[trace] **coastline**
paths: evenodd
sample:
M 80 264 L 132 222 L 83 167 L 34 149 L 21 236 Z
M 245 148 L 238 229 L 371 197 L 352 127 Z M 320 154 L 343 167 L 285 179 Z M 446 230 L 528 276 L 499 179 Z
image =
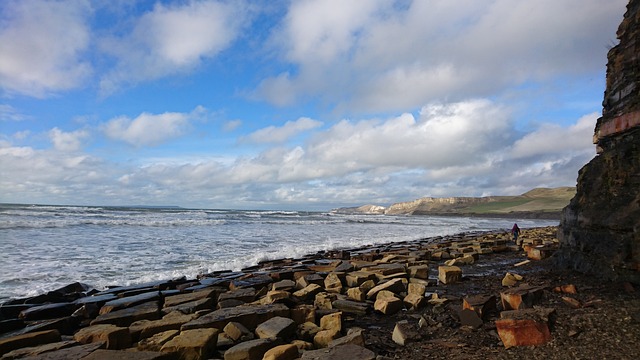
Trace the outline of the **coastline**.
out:
M 0 306 L 4 333 L 0 335 L 0 354 L 14 351 L 31 354 L 41 351 L 49 355 L 98 344 L 109 352 L 136 349 L 171 357 L 181 350 L 169 350 L 166 343 L 150 345 L 138 329 L 148 327 L 147 335 L 173 331 L 172 340 L 197 329 L 216 329 L 216 344 L 206 358 L 220 358 L 242 346 L 260 340 L 256 326 L 273 318 L 291 319 L 294 324 L 294 332 L 276 341 L 262 341 L 272 348 L 287 343 L 295 345 L 297 353 L 304 359 L 334 342 L 330 351 L 367 351 L 383 358 L 529 358 L 543 354 L 557 358 L 558 345 L 569 354 L 587 358 L 593 347 L 619 355 L 637 349 L 640 327 L 632 314 L 640 314 L 637 290 L 625 291 L 620 284 L 597 284 L 590 278 L 553 269 L 548 258 L 515 267 L 527 258 L 504 231 L 474 232 L 356 248 L 323 251 L 296 259 L 268 260 L 238 272 L 219 271 L 194 279 L 182 278 L 97 291 L 72 284 L 62 289 L 26 299 L 13 300 Z M 543 345 L 506 348 L 495 325 L 502 312 L 487 313 L 476 327 L 466 324 L 468 314 L 461 315 L 463 301 L 473 295 L 490 295 L 499 298 L 502 292 L 511 289 L 500 285 L 506 272 L 514 272 L 524 277 L 522 283 L 541 288 L 544 295 L 535 306 L 553 307 L 557 315 L 551 331 L 552 339 Z M 556 247 L 555 227 L 523 229 L 522 237 L 529 248 L 535 243 L 550 250 Z M 107 323 L 122 330 L 124 343 L 117 345 L 97 336 L 89 340 L 77 335 Z M 16 336 L 30 337 L 43 331 L 59 333 L 43 343 L 49 350 L 26 350 L 10 340 Z M 439 280 L 439 268 L 449 261 L 463 272 L 459 279 L 446 284 Z M 251 335 L 229 341 L 226 325 L 235 321 L 244 325 Z M 598 332 L 607 330 L 623 337 L 635 336 L 635 340 L 622 345 L 609 344 Z M 394 341 L 396 327 L 403 321 L 407 322 L 410 335 L 403 346 Z M 579 293 L 571 295 L 553 292 L 553 288 L 573 282 Z M 591 329 L 578 324 L 569 325 L 593 317 L 609 319 Z M 322 328 L 331 319 L 339 318 L 339 330 Z M 569 308 L 564 297 L 572 297 L 581 304 L 578 308 Z M 387 286 L 378 292 L 388 297 L 368 296 L 373 288 Z M 68 349 L 56 348 L 64 340 L 74 342 Z M 302 330 L 304 326 L 317 330 L 313 336 Z M 181 321 L 166 325 L 173 315 Z M 369 289 L 364 284 L 369 280 L 375 284 Z M 502 305 L 498 300 L 493 301 L 498 310 Z M 6 333 L 10 323 L 15 328 Z

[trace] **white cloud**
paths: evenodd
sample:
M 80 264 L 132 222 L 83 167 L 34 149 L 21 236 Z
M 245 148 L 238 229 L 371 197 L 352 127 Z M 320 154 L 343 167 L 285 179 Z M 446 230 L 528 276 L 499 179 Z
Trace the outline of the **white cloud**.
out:
M 596 121 L 599 116 L 599 113 L 592 113 L 579 118 L 576 124 L 566 128 L 556 124 L 544 124 L 537 130 L 528 134 L 514 144 L 511 154 L 513 158 L 521 158 L 533 156 L 560 154 L 570 152 L 586 152 L 595 153 L 595 149 L 592 142 L 592 138 Z
M 242 125 L 242 121 L 238 119 L 234 120 L 231 120 L 224 123 L 223 128 L 224 131 L 229 132 L 236 130 L 238 128 Z
M 228 47 L 240 35 L 240 31 L 250 17 L 250 9 L 242 2 L 230 2 L 202 0 L 203 1 L 191 1 L 178 5 L 164 5 L 158 2 L 151 11 L 141 16 L 130 33 L 120 38 L 110 38 L 103 40 L 102 49 L 117 58 L 117 64 L 114 70 L 102 77 L 100 84 L 102 93 L 109 94 L 122 86 L 191 70 L 202 63 L 203 59 L 212 58 Z
M 56 127 L 48 131 L 48 135 L 56 150 L 67 152 L 71 152 L 76 151 L 81 149 L 82 145 L 82 140 L 86 139 L 89 135 L 88 131 L 84 130 L 78 130 L 71 132 L 64 132 Z
M 318 98 L 344 112 L 401 111 L 434 101 L 457 101 L 468 98 L 485 97 L 528 82 L 545 84 L 559 75 L 570 77 L 604 70 L 606 47 L 615 37 L 615 32 L 627 1 L 617 0 L 604 3 L 598 0 L 534 0 L 513 2 L 508 0 L 455 2 L 447 1 L 414 1 L 401 4 L 382 1 L 354 1 L 312 0 L 291 3 L 287 15 L 271 35 L 282 54 L 282 59 L 290 64 L 296 72 L 283 72 L 262 80 L 255 91 L 255 95 L 276 105 L 294 104 L 297 99 Z
M 82 0 L 52 1 L 34 0 L 7 0 L 0 5 L 0 20 L 3 24 L 0 28 L 0 85 L 4 91 L 10 94 L 17 93 L 35 97 L 44 97 L 52 93 L 80 87 L 91 72 L 91 65 L 83 57 L 83 53 L 89 48 L 90 32 L 87 21 L 91 13 L 90 2 Z
M 160 144 L 168 140 L 180 137 L 185 134 L 190 127 L 190 122 L 202 115 L 205 109 L 201 107 L 198 107 L 190 113 L 167 112 L 160 114 L 152 114 L 144 112 L 134 119 L 124 116 L 117 117 L 102 125 L 102 130 L 109 138 L 125 142 L 135 146 L 152 146 Z
M 271 126 L 258 130 L 246 136 L 245 139 L 251 142 L 260 143 L 281 143 L 303 132 L 323 126 L 323 122 L 304 117 L 303 117 L 293 121 L 287 121 L 282 127 Z
M 28 116 L 25 115 L 21 113 L 16 109 L 12 106 L 7 104 L 0 104 L 0 121 L 22 121 L 28 119 Z

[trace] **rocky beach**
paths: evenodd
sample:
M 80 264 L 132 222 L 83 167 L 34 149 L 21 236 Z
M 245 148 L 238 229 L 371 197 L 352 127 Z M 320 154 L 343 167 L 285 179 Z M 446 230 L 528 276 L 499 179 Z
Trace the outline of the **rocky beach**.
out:
M 183 278 L 97 290 L 79 283 L 33 297 L 13 300 L 0 305 L 0 353 L 3 359 L 393 359 L 553 358 L 569 359 L 602 357 L 616 359 L 634 359 L 640 350 L 640 292 L 632 283 L 605 281 L 556 268 L 551 260 L 558 246 L 556 226 L 522 230 L 523 246 L 516 246 L 505 231 L 469 233 L 358 248 L 321 252 L 302 257 L 267 261 L 240 271 L 218 271 L 193 279 Z

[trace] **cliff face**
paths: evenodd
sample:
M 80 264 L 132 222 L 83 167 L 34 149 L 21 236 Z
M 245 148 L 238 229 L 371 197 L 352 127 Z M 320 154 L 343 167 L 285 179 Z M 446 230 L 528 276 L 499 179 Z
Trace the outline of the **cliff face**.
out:
M 579 172 L 576 196 L 563 211 L 559 231 L 560 249 L 555 260 L 561 265 L 612 279 L 622 279 L 640 283 L 640 0 L 631 0 L 617 33 L 620 43 L 608 52 L 607 83 L 603 104 L 603 116 L 597 120 L 593 141 L 597 146 L 598 155 Z
M 451 212 L 460 207 L 495 201 L 494 197 L 484 197 L 480 198 L 468 197 L 457 197 L 441 198 L 425 197 L 413 201 L 397 203 L 392 205 L 386 209 L 385 214 L 393 215 L 402 214 L 409 214 L 414 215 L 427 214 L 437 212 Z

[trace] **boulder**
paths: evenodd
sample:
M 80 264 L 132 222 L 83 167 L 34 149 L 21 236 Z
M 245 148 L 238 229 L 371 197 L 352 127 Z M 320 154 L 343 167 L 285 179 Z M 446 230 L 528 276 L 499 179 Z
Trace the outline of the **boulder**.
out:
M 324 315 L 320 320 L 320 328 L 323 330 L 330 330 L 335 329 L 341 332 L 342 328 L 342 312 L 335 312 L 330 314 Z
M 81 329 L 74 334 L 74 338 L 77 342 L 85 344 L 90 343 L 101 342 L 105 343 L 106 349 L 122 349 L 130 347 L 132 343 L 131 336 L 128 327 L 120 327 L 110 324 L 101 324 L 97 325 L 94 325 Z
M 109 350 L 99 349 L 84 357 L 81 359 L 86 360 L 171 360 L 173 357 L 170 355 L 159 352 L 151 351 L 134 351 L 136 352 L 127 351 Z
M 288 279 L 284 279 L 284 280 L 279 281 L 271 285 L 271 290 L 274 291 L 289 291 L 295 288 L 296 283 L 292 280 Z
M 463 300 L 463 309 L 467 309 L 475 311 L 481 319 L 486 319 L 487 315 L 497 311 L 496 304 L 496 297 L 492 295 L 478 295 L 474 296 L 466 297 Z
M 297 326 L 296 334 L 298 338 L 307 341 L 313 341 L 313 339 L 317 333 L 323 330 L 319 326 L 312 322 L 306 322 Z
M 245 326 L 240 323 L 231 321 L 223 329 L 224 333 L 226 333 L 233 341 L 237 341 L 239 340 L 244 336 L 251 334 L 251 333 Z
M 324 285 L 325 291 L 332 293 L 338 293 L 338 294 L 342 292 L 342 283 L 337 273 L 332 272 L 328 274 L 326 278 L 324 280 Z
M 404 297 L 403 302 L 405 306 L 409 309 L 414 310 L 418 310 L 424 306 L 426 305 L 426 299 L 423 295 L 419 295 L 414 293 L 409 293 L 408 295 Z
M 393 297 L 394 298 L 381 298 L 376 300 L 374 304 L 374 309 L 386 315 L 391 315 L 396 313 L 403 308 L 403 301 L 397 298 Z
M 539 345 L 546 343 L 552 339 L 549 328 L 549 323 L 554 312 L 553 309 L 538 308 L 536 309 L 531 309 L 507 311 L 501 312 L 501 318 L 495 322 L 498 333 L 505 347 Z
M 399 345 L 404 346 L 408 343 L 419 339 L 419 335 L 416 328 L 407 321 L 403 320 L 396 323 L 392 335 L 392 339 L 395 343 Z
M 323 348 L 327 347 L 330 342 L 340 337 L 340 331 L 336 329 L 332 329 L 328 330 L 322 330 L 317 333 L 314 337 L 313 341 L 315 348 Z
M 348 344 L 352 344 L 360 346 L 365 346 L 364 330 L 359 328 L 353 328 L 348 331 L 347 336 L 340 337 L 336 339 L 331 341 L 328 345 L 328 347 L 333 347 Z
M 41 320 L 57 318 L 64 317 L 71 315 L 79 306 L 73 303 L 54 303 L 52 304 L 46 304 L 28 308 L 20 312 L 19 318 L 28 321 L 37 320 Z
M 179 330 L 183 324 L 196 318 L 196 315 L 185 315 L 181 313 L 171 313 L 158 320 L 143 320 L 132 323 L 129 327 L 129 330 L 134 340 L 147 338 L 155 334 L 169 330 Z
M 127 327 L 133 322 L 141 320 L 156 320 L 160 318 L 159 303 L 156 301 L 141 304 L 128 308 L 123 308 L 125 309 L 111 311 L 98 316 L 91 323 L 91 325 L 104 324 L 111 324 L 122 327 Z
M 207 299 L 211 298 L 215 300 L 218 296 L 221 291 L 218 289 L 206 289 L 189 293 L 166 296 L 164 300 L 164 308 L 171 307 L 186 303 L 193 302 L 198 300 Z
M 332 302 L 332 308 L 337 309 L 345 313 L 348 313 L 360 315 L 364 315 L 368 313 L 370 309 L 370 305 L 367 303 L 348 300 L 337 300 Z
M 71 340 L 67 340 L 65 341 L 55 342 L 36 346 L 20 348 L 9 352 L 5 354 L 2 357 L 3 360 L 9 360 L 22 358 L 35 356 L 43 353 L 55 351 L 72 347 L 78 345 L 77 341 Z
M 169 330 L 159 333 L 153 335 L 153 336 L 140 340 L 137 344 L 137 349 L 143 351 L 160 351 L 163 345 L 170 340 L 176 336 L 181 332 L 177 330 Z
M 364 283 L 365 281 L 370 280 L 375 281 L 376 277 L 373 273 L 369 272 L 357 271 L 348 273 L 345 277 L 345 282 L 347 287 L 358 287 Z
M 414 294 L 422 296 L 424 296 L 426 292 L 427 287 L 425 284 L 415 283 L 409 283 L 408 286 L 408 293 L 410 294 Z
M 242 288 L 220 294 L 218 298 L 218 303 L 226 300 L 238 300 L 244 302 L 251 302 L 255 300 L 256 294 L 255 289 L 251 288 Z
M 314 297 L 323 290 L 321 286 L 316 284 L 310 284 L 299 290 L 294 292 L 292 295 L 292 297 L 301 301 L 305 301 Z
M 50 330 L 46 331 L 42 331 L 24 334 L 0 339 L 0 355 L 4 355 L 4 354 L 17 349 L 41 345 L 61 341 L 60 333 L 56 330 Z
M 438 280 L 443 284 L 452 284 L 460 281 L 462 277 L 462 272 L 460 268 L 456 266 L 439 266 L 438 271 Z
M 364 347 L 352 344 L 346 344 L 329 348 L 310 351 L 306 351 L 301 355 L 301 360 L 372 360 L 376 359 L 376 355 L 373 351 L 369 350 Z
M 207 359 L 211 357 L 215 350 L 217 342 L 219 330 L 212 328 L 206 328 L 202 329 L 196 329 L 181 331 L 181 333 L 168 341 L 161 347 L 161 352 L 170 353 L 177 353 L 180 359 L 189 360 L 194 360 Z
M 363 290 L 358 287 L 353 287 L 355 288 L 349 288 L 346 293 L 348 298 L 355 301 L 359 301 L 361 302 L 366 300 L 366 294 Z
M 524 284 L 501 293 L 501 303 L 504 310 L 514 310 L 527 308 L 531 308 L 541 300 L 543 296 L 543 287 L 535 287 Z
M 286 305 L 277 303 L 276 304 L 245 306 L 234 307 L 216 310 L 199 318 L 184 324 L 180 329 L 183 330 L 202 328 L 215 328 L 222 329 L 227 324 L 232 321 L 239 322 L 249 329 L 255 329 L 257 325 L 275 316 L 289 317 L 290 311 Z
M 263 356 L 262 360 L 296 360 L 299 356 L 299 351 L 297 346 L 293 344 L 288 344 L 284 345 L 280 345 L 270 349 Z
M 151 292 L 147 292 L 137 295 L 120 298 L 106 302 L 104 306 L 100 310 L 99 314 L 101 315 L 109 313 L 118 310 L 131 307 L 137 305 L 145 303 L 154 302 L 157 304 L 157 300 L 161 299 L 159 291 L 153 291 Z
M 280 317 L 276 316 L 258 325 L 255 331 L 256 336 L 261 339 L 270 338 L 279 338 L 284 340 L 288 340 L 294 337 L 296 331 L 296 327 L 295 323 L 292 319 L 284 317 Z
M 266 352 L 270 349 L 278 345 L 278 343 L 273 339 L 257 339 L 253 340 L 247 341 L 238 344 L 228 349 L 224 354 L 224 360 L 262 360 Z
M 427 280 L 429 277 L 429 266 L 427 265 L 417 265 L 413 266 L 409 266 L 408 268 L 409 276 L 412 278 L 417 278 Z
M 162 310 L 162 314 L 167 314 L 171 312 L 180 312 L 186 314 L 192 314 L 198 311 L 203 310 L 209 310 L 213 308 L 215 303 L 214 298 L 203 298 L 201 299 L 192 301 L 178 304 L 171 306 L 167 307 L 165 306 Z
M 380 284 L 376 286 L 367 292 L 367 299 L 371 299 L 375 298 L 380 291 L 385 290 L 390 291 L 394 293 L 398 293 L 402 292 L 406 290 L 406 286 L 402 278 L 396 278 L 398 279 L 393 279 L 386 282 Z
M 331 293 L 321 292 L 316 295 L 314 302 L 314 306 L 319 309 L 325 309 L 329 310 L 332 309 L 332 302 L 336 300 L 337 298 L 336 294 Z
M 298 324 L 301 324 L 310 321 L 315 323 L 316 308 L 312 305 L 303 304 L 299 305 L 292 309 L 290 311 L 291 318 Z

